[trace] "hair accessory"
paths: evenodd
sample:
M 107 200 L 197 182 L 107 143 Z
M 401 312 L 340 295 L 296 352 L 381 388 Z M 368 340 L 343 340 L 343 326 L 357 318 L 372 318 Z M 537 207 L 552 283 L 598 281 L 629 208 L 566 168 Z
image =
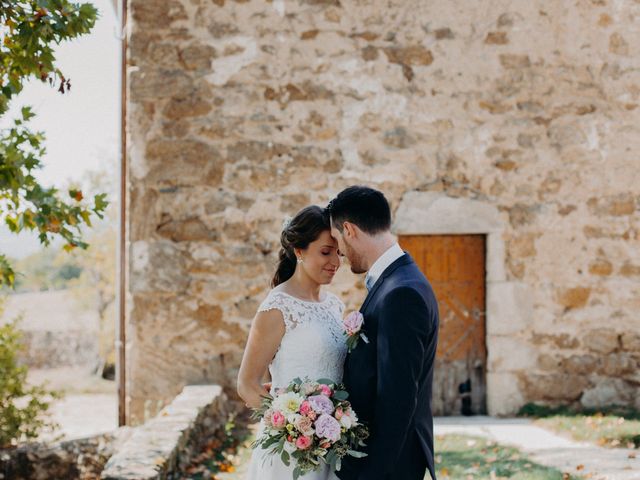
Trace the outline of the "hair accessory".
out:
M 282 224 L 282 230 L 286 230 L 289 226 L 292 220 L 292 217 L 290 216 L 286 216 Z

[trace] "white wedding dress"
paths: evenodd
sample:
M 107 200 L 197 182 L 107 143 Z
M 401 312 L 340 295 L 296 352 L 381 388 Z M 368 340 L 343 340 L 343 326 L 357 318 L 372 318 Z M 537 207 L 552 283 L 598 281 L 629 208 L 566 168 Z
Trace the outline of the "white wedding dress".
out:
M 344 305 L 334 294 L 327 292 L 321 302 L 304 301 L 279 290 L 271 290 L 257 311 L 279 310 L 283 316 L 286 330 L 278 350 L 269 367 L 272 384 L 271 394 L 276 388 L 288 386 L 293 379 L 307 377 L 312 380 L 324 378 L 339 382 L 343 379 L 343 366 L 347 351 L 342 325 Z M 258 447 L 253 451 L 246 480 L 292 480 L 295 460 L 291 459 L 290 466 L 286 466 L 277 455 L 270 455 L 267 450 Z M 299 479 L 303 480 L 339 480 L 326 464 L 320 470 L 308 473 Z M 258 436 L 263 428 L 260 424 Z

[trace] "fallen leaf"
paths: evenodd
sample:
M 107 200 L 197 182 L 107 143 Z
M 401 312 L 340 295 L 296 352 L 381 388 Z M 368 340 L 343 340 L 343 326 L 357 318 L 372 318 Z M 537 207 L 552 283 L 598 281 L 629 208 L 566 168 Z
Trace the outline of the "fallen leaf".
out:
M 576 466 L 576 470 L 578 470 L 579 471 L 584 469 L 585 468 L 583 464 L 578 465 Z

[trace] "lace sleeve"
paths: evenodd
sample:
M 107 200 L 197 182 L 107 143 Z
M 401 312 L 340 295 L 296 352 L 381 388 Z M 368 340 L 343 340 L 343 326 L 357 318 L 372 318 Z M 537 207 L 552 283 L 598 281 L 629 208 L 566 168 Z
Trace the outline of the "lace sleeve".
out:
M 276 293 L 270 292 L 268 295 L 258 308 L 257 312 L 264 312 L 276 309 L 282 313 L 285 325 L 285 330 L 288 331 L 293 328 L 294 328 L 297 323 L 294 318 L 294 313 L 290 304 L 287 303 L 285 297 Z

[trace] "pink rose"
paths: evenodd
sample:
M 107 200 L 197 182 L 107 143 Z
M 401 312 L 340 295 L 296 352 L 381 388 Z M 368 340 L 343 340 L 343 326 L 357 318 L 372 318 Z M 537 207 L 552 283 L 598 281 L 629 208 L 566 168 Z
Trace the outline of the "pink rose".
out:
M 286 419 L 282 412 L 278 411 L 275 411 L 271 416 L 271 424 L 276 428 L 282 428 L 284 427 L 286 423 Z
M 299 411 L 301 414 L 306 416 L 313 410 L 311 405 L 308 401 L 304 401 L 301 405 Z
M 334 415 L 337 420 L 340 420 L 343 414 L 343 410 L 342 407 L 337 407 Z
M 325 438 L 330 441 L 335 442 L 339 440 L 341 432 L 341 425 L 335 418 L 330 415 L 326 414 L 322 414 L 315 422 L 316 432 L 317 436 L 321 438 Z
M 326 385 L 322 384 L 319 387 L 319 389 L 322 395 L 329 397 L 332 395 L 332 391 L 330 387 Z
M 264 424 L 268 427 L 271 427 L 272 425 L 272 418 L 273 412 L 271 409 L 267 409 L 264 414 L 263 419 Z
M 294 421 L 294 425 L 298 431 L 305 435 L 313 435 L 314 432 L 312 427 L 313 425 L 311 419 L 307 417 L 299 415 Z
M 361 330 L 364 320 L 363 315 L 358 311 L 354 311 L 349 314 L 343 321 L 343 327 L 347 335 L 352 335 L 357 333 Z
M 312 442 L 312 438 L 307 436 L 302 436 L 297 439 L 295 443 L 296 447 L 300 450 L 305 450 L 309 448 L 311 446 Z

